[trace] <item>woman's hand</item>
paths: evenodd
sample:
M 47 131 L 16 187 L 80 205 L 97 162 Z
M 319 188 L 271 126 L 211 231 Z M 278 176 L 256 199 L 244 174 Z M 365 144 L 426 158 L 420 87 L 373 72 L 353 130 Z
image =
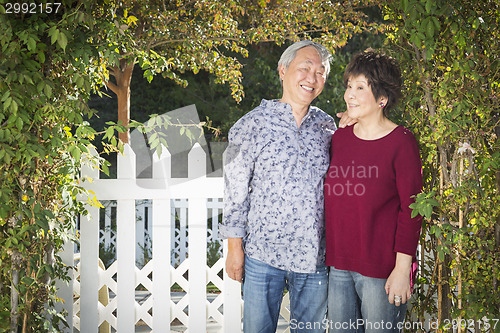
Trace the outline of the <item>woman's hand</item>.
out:
M 397 253 L 396 263 L 395 267 L 388 278 L 385 287 L 386 293 L 388 297 L 389 302 L 398 306 L 407 302 L 411 296 L 410 275 L 411 273 L 412 257 L 408 255 L 401 253 Z

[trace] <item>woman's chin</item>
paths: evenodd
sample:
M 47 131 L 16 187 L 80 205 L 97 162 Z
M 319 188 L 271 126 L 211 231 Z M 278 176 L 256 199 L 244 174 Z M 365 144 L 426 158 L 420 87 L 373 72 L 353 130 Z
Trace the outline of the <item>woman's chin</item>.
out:
M 348 109 L 347 111 L 347 115 L 351 118 L 355 119 L 358 118 L 359 115 L 355 111 Z

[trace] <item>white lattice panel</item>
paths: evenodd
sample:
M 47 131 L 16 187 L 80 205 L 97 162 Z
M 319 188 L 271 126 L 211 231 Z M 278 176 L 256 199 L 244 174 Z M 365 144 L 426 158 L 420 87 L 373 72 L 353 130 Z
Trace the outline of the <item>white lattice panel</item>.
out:
M 99 325 L 100 325 L 106 321 L 110 324 L 110 326 L 116 329 L 117 325 L 117 319 L 113 312 L 117 309 L 117 298 L 115 297 L 111 299 L 110 299 L 109 303 L 105 306 L 100 302 L 98 302 L 99 316 Z
M 223 314 L 219 310 L 224 300 L 223 294 L 220 292 L 212 302 L 207 301 L 207 316 L 208 318 L 212 317 L 218 324 L 223 325 Z M 212 282 L 219 290 L 223 290 L 223 280 L 217 275 L 222 271 L 224 267 L 225 260 L 221 257 L 211 268 L 207 266 L 207 282 Z
M 146 288 L 149 293 L 153 293 L 153 284 L 151 280 L 148 276 L 153 272 L 153 260 L 151 260 L 141 269 L 135 267 L 136 283 L 136 288 L 140 285 Z M 135 302 L 136 323 L 140 320 L 144 321 L 149 327 L 153 327 L 153 318 L 149 312 L 153 306 L 153 297 L 149 297 L 141 304 Z

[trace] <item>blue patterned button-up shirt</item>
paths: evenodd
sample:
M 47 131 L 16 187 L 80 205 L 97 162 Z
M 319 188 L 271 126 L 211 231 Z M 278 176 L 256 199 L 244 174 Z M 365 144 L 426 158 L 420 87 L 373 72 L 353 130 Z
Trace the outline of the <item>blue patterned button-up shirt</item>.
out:
M 289 271 L 310 273 L 315 272 L 317 265 L 324 263 L 324 208 L 323 181 L 329 165 L 329 149 L 332 135 L 336 128 L 333 118 L 316 107 L 310 107 L 300 126 L 297 127 L 290 105 L 276 101 L 263 100 L 260 105 L 237 121 L 229 132 L 229 145 L 225 153 L 224 172 L 224 216 L 219 234 L 224 238 L 232 237 L 243 238 L 245 254 L 274 267 Z

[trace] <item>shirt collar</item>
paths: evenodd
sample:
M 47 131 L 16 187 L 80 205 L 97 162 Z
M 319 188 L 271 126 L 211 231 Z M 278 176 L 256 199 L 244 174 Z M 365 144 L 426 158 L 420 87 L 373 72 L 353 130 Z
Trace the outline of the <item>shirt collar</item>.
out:
M 280 114 L 281 115 L 287 116 L 293 118 L 292 110 L 290 105 L 287 103 L 282 103 L 277 99 L 270 100 L 262 99 L 261 103 L 261 107 L 271 109 Z M 307 113 L 304 117 L 302 121 L 303 124 L 308 118 L 312 116 L 316 113 L 318 112 L 318 108 L 310 105 Z

